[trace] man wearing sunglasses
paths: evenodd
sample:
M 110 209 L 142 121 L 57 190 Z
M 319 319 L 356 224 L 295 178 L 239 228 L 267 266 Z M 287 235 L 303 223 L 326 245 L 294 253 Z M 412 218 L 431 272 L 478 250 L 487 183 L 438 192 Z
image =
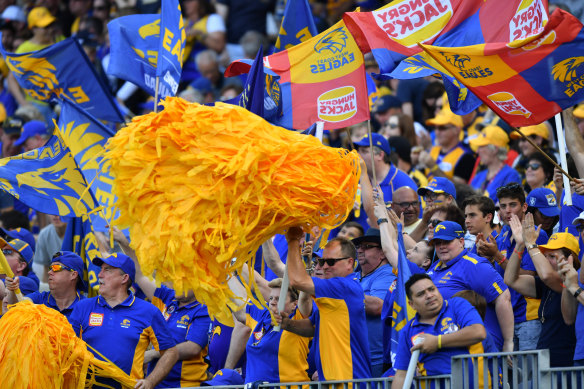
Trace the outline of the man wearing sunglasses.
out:
M 301 228 L 291 226 L 286 233 L 289 248 L 287 263 L 290 286 L 313 296 L 317 307 L 309 319 L 293 320 L 281 315 L 276 315 L 276 319 L 284 329 L 302 336 L 313 336 L 318 345 L 316 349 L 320 351 L 315 357 L 319 380 L 347 380 L 371 377 L 371 370 L 369 346 L 365 316 L 365 296 L 361 286 L 354 276 L 354 265 L 357 252 L 352 242 L 343 238 L 335 238 L 328 242 L 323 251 L 323 256 L 318 260 L 324 271 L 324 279 L 308 276 L 300 255 L 300 243 L 304 234 Z
M 57 252 L 53 257 L 49 269 L 48 281 L 49 291 L 29 293 L 24 297 L 36 304 L 43 304 L 58 311 L 68 318 L 70 316 L 76 304 L 85 297 L 81 294 L 86 291 L 86 284 L 83 279 L 84 269 L 85 268 L 83 260 L 75 253 L 68 251 Z M 5 279 L 7 288 L 10 292 L 7 297 L 8 304 L 13 304 L 17 301 L 14 292 L 20 285 L 19 277 Z
M 99 275 L 99 296 L 82 300 L 75 307 L 68 319 L 77 335 L 98 352 L 107 358 L 137 381 L 135 388 L 153 388 L 168 374 L 178 358 L 178 352 L 175 346 L 175 342 L 167 328 L 162 314 L 154 305 L 135 297 L 130 288 L 135 280 L 136 270 L 132 259 L 125 254 L 116 253 L 104 258 L 94 257 L 92 263 L 101 268 Z M 145 352 L 150 342 L 162 354 L 155 368 L 145 379 L 142 368 Z M 99 378 L 98 382 L 102 385 L 109 385 L 115 389 L 121 386 L 111 379 Z
M 358 260 L 360 267 L 360 273 L 355 273 L 365 293 L 365 304 L 366 320 L 371 357 L 372 377 L 380 377 L 383 373 L 383 328 L 381 320 L 381 313 L 385 297 L 393 281 L 396 279 L 382 249 L 381 244 L 380 230 L 375 228 L 370 228 L 364 236 L 351 240 L 357 249 Z M 383 223 L 388 222 L 384 219 L 380 219 L 377 223 Z

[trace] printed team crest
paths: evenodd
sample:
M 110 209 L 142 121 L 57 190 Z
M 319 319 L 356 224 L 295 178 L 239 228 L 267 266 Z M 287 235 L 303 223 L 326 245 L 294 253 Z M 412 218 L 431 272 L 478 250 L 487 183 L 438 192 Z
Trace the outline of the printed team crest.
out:
M 438 233 L 439 231 L 443 229 L 445 230 L 446 228 L 444 225 L 440 224 L 437 226 L 436 227 L 434 231 L 434 233 Z
M 448 63 L 460 69 L 465 69 L 465 64 L 471 60 L 469 56 L 467 55 L 456 54 L 444 52 L 440 52 Z
M 556 199 L 554 195 L 550 193 L 551 194 L 546 195 L 546 198 L 548 205 L 552 206 L 556 206 L 557 204 Z
M 532 206 L 535 206 L 536 200 L 536 199 L 537 198 L 534 197 L 530 198 L 530 202 L 529 200 L 530 204 L 528 205 Z
M 333 30 L 328 33 L 319 40 L 314 47 L 314 49 L 317 53 L 321 53 L 324 50 L 329 50 L 333 53 L 340 53 L 346 46 L 348 38 L 347 34 L 343 27 L 341 27 Z
M 257 346 L 261 340 L 265 333 L 265 329 L 263 328 L 262 327 L 261 331 L 254 332 L 253 335 L 255 342 L 251 345 L 256 346 Z
M 447 317 L 442 320 L 441 325 L 441 331 L 443 334 L 447 334 L 451 333 L 456 332 L 459 330 L 459 326 L 455 323 L 454 323 L 450 317 Z
M 130 320 L 128 319 L 124 319 L 120 324 L 121 327 L 124 328 L 129 328 L 130 326 Z
M 582 89 L 582 84 L 584 81 L 584 67 L 582 66 L 584 63 L 584 56 L 579 56 L 577 57 L 570 57 L 554 65 L 552 69 L 552 74 L 555 80 L 564 83 L 565 88 L 564 92 L 568 97 L 572 97 L 578 90 Z

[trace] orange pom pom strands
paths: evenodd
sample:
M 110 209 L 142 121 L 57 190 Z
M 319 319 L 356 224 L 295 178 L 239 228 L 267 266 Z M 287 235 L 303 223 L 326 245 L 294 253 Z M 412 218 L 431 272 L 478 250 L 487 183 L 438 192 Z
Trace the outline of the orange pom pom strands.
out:
M 49 388 L 79 389 L 92 386 L 95 382 L 95 376 L 114 378 L 127 387 L 132 388 L 137 382 L 112 363 L 99 360 L 88 350 L 85 342 L 76 336 L 66 317 L 55 310 L 42 305 L 36 305 L 29 301 L 23 301 L 13 306 L 0 320 L 0 379 L 2 388 L 20 389 Z
M 358 153 L 323 146 L 318 139 L 276 127 L 241 107 L 220 103 L 212 107 L 189 103 L 179 98 L 166 98 L 164 111 L 138 117 L 109 140 L 107 156 L 111 161 L 111 170 L 115 178 L 114 191 L 118 198 L 117 206 L 121 211 L 121 217 L 113 223 L 130 229 L 132 242 L 144 274 L 156 274 L 156 282 L 171 281 L 178 294 L 193 289 L 198 300 L 207 305 L 211 315 L 229 322 L 231 314 L 226 308 L 232 295 L 227 286 L 226 280 L 232 272 L 250 260 L 261 243 L 291 226 L 302 225 L 307 229 L 316 226 L 330 229 L 342 223 L 352 208 L 357 188 L 360 171 Z M 232 258 L 238 259 L 231 265 Z

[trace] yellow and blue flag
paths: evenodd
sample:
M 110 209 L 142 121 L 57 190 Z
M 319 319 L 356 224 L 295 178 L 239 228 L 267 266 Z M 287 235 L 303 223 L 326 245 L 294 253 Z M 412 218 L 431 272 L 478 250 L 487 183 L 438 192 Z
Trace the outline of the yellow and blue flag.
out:
M 58 124 L 63 141 L 69 148 L 76 162 L 90 186 L 99 204 L 103 209 L 103 214 L 106 220 L 96 214 L 92 214 L 93 226 L 99 231 L 106 231 L 106 224 L 114 218 L 114 205 L 117 198 L 112 193 L 112 187 L 114 178 L 110 173 L 110 162 L 104 157 L 106 141 L 115 133 L 105 126 L 90 114 L 66 99 L 61 104 L 61 113 Z
M 279 33 L 275 46 L 275 53 L 287 49 L 288 49 L 317 35 L 317 30 L 313 18 L 311 9 L 308 0 L 287 0 Z
M 78 216 L 85 215 L 97 208 L 97 201 L 93 195 L 82 173 L 78 167 L 70 151 L 56 132 L 44 146 L 13 157 L 0 159 L 0 188 L 9 193 L 29 207 L 43 213 L 64 216 Z
M 129 81 L 139 86 L 152 96 L 156 96 L 156 78 L 159 77 L 158 90 L 158 96 L 160 100 L 168 96 L 174 96 L 177 92 L 181 75 L 186 35 L 179 5 L 177 0 L 164 0 L 162 8 L 162 15 L 151 14 L 131 15 L 117 18 L 108 23 L 108 28 L 110 36 L 110 60 L 107 70 L 107 74 Z
M 560 9 L 555 9 L 543 31 L 536 35 L 526 39 L 509 42 L 484 43 L 465 47 L 441 47 L 422 45 L 425 51 L 429 54 L 494 111 L 500 117 L 511 126 L 520 127 L 538 124 L 552 117 L 566 108 L 575 105 L 584 99 L 584 25 L 572 15 Z
M 66 218 L 67 226 L 61 249 L 74 252 L 80 256 L 84 261 L 87 273 L 83 276 L 88 285 L 88 297 L 92 297 L 98 295 L 99 285 L 98 275 L 101 269 L 92 263 L 93 258 L 100 255 L 98 243 L 89 216 L 76 217 Z
M 113 99 L 111 94 L 96 75 L 95 71 L 84 51 L 76 40 L 69 38 L 50 46 L 34 52 L 17 54 L 6 52 L 4 48 L 0 43 L 0 51 L 8 67 L 16 78 L 21 87 L 33 98 L 43 101 L 48 101 L 54 98 L 61 99 L 67 98 L 100 119 L 115 122 L 123 122 L 123 117 Z

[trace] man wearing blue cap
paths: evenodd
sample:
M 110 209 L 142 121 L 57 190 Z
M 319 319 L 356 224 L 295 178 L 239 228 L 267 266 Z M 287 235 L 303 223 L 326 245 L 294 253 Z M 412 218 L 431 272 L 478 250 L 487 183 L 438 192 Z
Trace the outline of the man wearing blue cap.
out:
M 536 226 L 541 225 L 542 230 L 546 232 L 548 236 L 553 235 L 556 226 L 560 218 L 560 210 L 557 202 L 555 193 L 551 189 L 542 187 L 534 189 L 530 192 L 526 200 L 528 207 L 527 212 L 532 214 L 534 218 L 534 222 Z
M 178 356 L 174 340 L 167 329 L 162 314 L 154 305 L 135 297 L 129 289 L 135 280 L 136 270 L 132 259 L 125 254 L 115 253 L 105 258 L 96 257 L 91 261 L 102 269 L 99 274 L 99 296 L 83 300 L 77 303 L 69 319 L 75 332 L 89 345 L 132 377 L 138 380 L 135 388 L 154 388 L 169 372 L 177 360 Z M 155 368 L 145 379 L 143 371 L 144 354 L 150 342 L 162 354 Z M 120 385 L 108 379 L 99 379 L 100 383 L 118 388 Z
M 369 176 L 369 180 L 373 182 L 373 172 L 374 170 L 377 181 L 383 192 L 383 196 L 386 202 L 391 202 L 393 192 L 397 189 L 406 186 L 411 188 L 417 191 L 417 186 L 413 180 L 404 172 L 393 166 L 389 158 L 391 152 L 388 140 L 380 134 L 372 133 L 371 140 L 373 147 L 371 151 L 369 135 L 367 135 L 358 142 L 354 143 L 367 168 L 367 172 Z M 369 226 L 367 219 L 367 215 L 362 204 L 360 215 L 356 219 L 363 227 L 366 230 Z M 369 220 L 374 228 L 378 225 L 375 221 Z M 371 152 L 373 152 L 373 167 L 372 164 Z M 373 203 L 373 198 L 370 202 Z
M 430 243 L 434 245 L 438 263 L 429 269 L 428 274 L 445 299 L 449 299 L 458 292 L 464 290 L 473 290 L 485 298 L 488 304 L 485 320 L 485 327 L 495 342 L 498 348 L 505 352 L 513 351 L 514 314 L 512 309 L 509 291 L 501 276 L 486 259 L 471 253 L 464 246 L 464 230 L 457 222 L 445 221 L 435 226 L 433 238 Z
M 40 292 L 36 292 L 26 295 L 25 298 L 30 300 L 36 304 L 43 304 L 58 311 L 67 317 L 69 317 L 75 305 L 84 298 L 83 293 L 86 289 L 86 284 L 83 278 L 85 266 L 83 260 L 75 253 L 68 251 L 62 251 L 56 253 L 53 257 L 50 265 L 48 283 L 50 291 Z M 13 304 L 17 301 L 14 291 L 20 287 L 19 277 L 6 279 L 6 287 L 10 292 L 7 297 L 8 304 Z
M 456 190 L 452 181 L 447 178 L 441 177 L 434 177 L 428 184 L 427 186 L 418 189 L 417 193 L 425 199 L 426 206 L 439 203 L 443 203 L 447 205 L 454 202 L 456 199 Z
M 402 112 L 402 103 L 400 99 L 395 96 L 391 95 L 386 95 L 379 97 L 372 107 L 372 112 L 374 118 L 382 127 L 392 115 L 398 114 Z
M 44 146 L 50 137 L 50 134 L 48 130 L 45 122 L 36 120 L 32 120 L 24 124 L 22 128 L 22 132 L 19 138 L 14 144 L 16 146 L 22 146 L 25 152 Z
M 14 239 L 10 236 L 5 236 L 6 240 L 0 237 L 0 245 L 2 250 L 13 273 L 17 277 L 22 277 L 20 284 L 22 293 L 25 294 L 32 293 L 38 291 L 39 285 L 39 279 L 32 270 L 32 259 L 34 254 L 29 244 L 19 239 Z

